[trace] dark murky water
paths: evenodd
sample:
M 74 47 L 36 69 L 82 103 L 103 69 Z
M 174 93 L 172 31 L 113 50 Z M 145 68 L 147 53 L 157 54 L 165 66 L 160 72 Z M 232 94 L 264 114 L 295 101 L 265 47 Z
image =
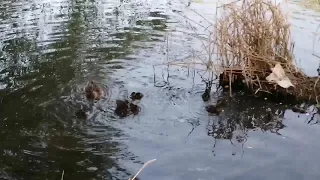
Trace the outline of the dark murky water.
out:
M 179 1 L 162 1 L 50 0 L 37 1 L 29 0 L 2 0 L 0 4 L 0 90 L 0 143 L 0 179 L 60 179 L 64 170 L 64 179 L 126 179 L 136 173 L 145 161 L 156 158 L 156 162 L 145 169 L 140 175 L 141 179 L 229 179 L 280 179 L 313 180 L 320 177 L 319 148 L 320 127 L 317 123 L 320 119 L 319 114 L 314 114 L 311 106 L 308 114 L 299 115 L 278 104 L 272 104 L 250 97 L 244 97 L 228 100 L 220 116 L 208 116 L 201 95 L 204 89 L 204 84 L 198 74 L 183 68 L 160 66 L 155 67 L 155 85 L 153 65 L 173 60 L 184 60 L 201 47 L 201 43 L 192 37 L 192 32 L 203 33 L 201 26 L 208 23 L 190 9 L 191 7 L 205 16 L 210 15 L 215 4 L 211 2 L 191 3 L 189 8 Z M 299 64 L 309 75 L 315 75 L 319 60 L 312 55 L 312 38 L 320 17 L 318 13 L 302 9 L 291 2 L 293 26 L 293 34 L 298 42 L 296 46 L 297 59 L 303 59 Z M 87 121 L 80 120 L 74 117 L 74 113 L 82 107 L 90 106 L 81 92 L 87 81 L 92 79 L 100 82 L 109 88 L 110 98 L 100 101 L 92 110 Z M 142 110 L 139 115 L 125 118 L 119 118 L 113 114 L 116 99 L 128 96 L 133 91 L 140 91 L 145 95 L 140 104 Z M 214 92 L 212 103 L 224 95 L 219 92 Z M 190 17 L 189 22 L 184 16 Z M 191 19 L 194 24 L 190 26 Z

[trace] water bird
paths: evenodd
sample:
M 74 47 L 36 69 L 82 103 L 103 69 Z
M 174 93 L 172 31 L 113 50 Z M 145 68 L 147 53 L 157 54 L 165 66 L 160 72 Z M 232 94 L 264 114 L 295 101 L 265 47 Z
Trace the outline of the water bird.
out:
M 129 115 L 130 114 L 130 110 L 129 103 L 131 103 L 127 100 L 116 100 L 116 105 L 115 114 L 121 117 L 125 117 Z
M 135 115 L 137 115 L 140 111 L 141 110 L 139 106 L 135 104 L 131 103 L 129 105 L 131 113 Z
M 85 91 L 87 99 L 97 101 L 101 99 L 105 94 L 104 90 L 100 87 L 99 87 L 97 83 L 93 81 L 89 81 L 86 87 L 85 86 Z
M 88 112 L 85 111 L 81 109 L 79 111 L 78 109 L 75 113 L 75 116 L 80 119 L 84 119 L 84 120 L 88 118 Z
M 130 98 L 133 100 L 141 100 L 142 99 L 144 95 L 142 93 L 138 92 L 132 92 Z
M 116 100 L 116 105 L 115 114 L 119 116 L 120 117 L 126 117 L 130 115 L 131 114 L 137 115 L 140 112 L 141 108 L 137 105 L 133 103 L 128 101 L 129 100 Z

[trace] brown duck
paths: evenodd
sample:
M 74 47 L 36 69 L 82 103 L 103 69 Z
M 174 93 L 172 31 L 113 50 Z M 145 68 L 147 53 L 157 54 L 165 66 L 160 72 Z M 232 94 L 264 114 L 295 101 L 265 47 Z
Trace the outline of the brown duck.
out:
M 140 111 L 141 109 L 138 105 L 131 103 L 129 105 L 131 113 L 134 115 L 137 115 Z
M 97 101 L 101 99 L 105 94 L 105 92 L 102 88 L 98 86 L 98 84 L 93 81 L 90 81 L 85 88 L 85 91 L 87 99 Z
M 121 117 L 125 117 L 129 115 L 130 113 L 130 109 L 129 104 L 131 103 L 127 100 L 116 100 L 116 105 L 115 114 Z

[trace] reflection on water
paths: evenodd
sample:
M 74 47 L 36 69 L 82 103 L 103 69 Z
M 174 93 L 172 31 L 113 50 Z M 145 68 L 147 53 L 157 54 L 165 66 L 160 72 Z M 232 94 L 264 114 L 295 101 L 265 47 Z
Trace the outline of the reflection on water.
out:
M 143 7 L 137 7 L 129 3 L 117 2 L 58 0 L 60 1 L 4 1 L 0 2 L 1 12 L 0 18 L 1 48 L 0 56 L 1 120 L 2 133 L 1 138 L 1 162 L 2 176 L 23 179 L 27 177 L 33 179 L 57 179 L 65 171 L 64 179 L 90 179 L 94 178 L 103 179 L 126 177 L 130 175 L 116 163 L 116 158 L 124 156 L 125 150 L 120 143 L 111 139 L 121 136 L 122 132 L 105 123 L 98 125 L 82 122 L 74 117 L 75 111 L 89 105 L 83 97 L 81 91 L 86 80 L 93 79 L 100 81 L 106 85 L 110 83 L 107 76 L 115 70 L 122 67 L 119 63 L 124 60 L 126 55 L 139 46 L 136 42 L 147 42 L 160 35 L 150 32 L 153 28 L 161 31 L 165 28 L 163 14 L 161 19 L 151 19 L 158 16 L 157 12 L 151 13 L 142 11 Z M 93 119 L 102 116 L 96 110 L 89 116 Z M 118 96 L 114 90 L 114 97 Z
M 152 65 L 173 60 L 183 60 L 192 55 L 192 49 L 200 49 L 201 45 L 192 34 L 196 30 L 203 34 L 200 24 L 207 23 L 187 9 L 192 8 L 207 14 L 212 12 L 214 4 L 206 2 L 158 1 L 57 0 L 39 1 L 6 0 L 0 2 L 0 125 L 1 129 L 0 164 L 0 179 L 59 179 L 64 170 L 64 179 L 127 179 L 139 169 L 142 163 L 157 157 L 156 162 L 142 172 L 141 179 L 227 179 L 280 179 L 301 179 L 302 174 L 305 179 L 314 179 L 319 176 L 317 159 L 313 157 L 320 145 L 316 143 L 319 135 L 319 114 L 316 109 L 306 110 L 310 115 L 302 114 L 298 116 L 281 105 L 270 104 L 251 98 L 241 96 L 228 100 L 223 112 L 218 116 L 208 116 L 204 107 L 217 99 L 213 94 L 211 101 L 204 103 L 201 98 L 205 86 L 197 74 L 186 69 L 166 66 L 153 69 Z M 133 92 L 141 92 L 145 95 L 140 101 L 141 111 L 138 115 L 121 119 L 114 114 L 116 100 L 128 97 Z M 109 98 L 100 101 L 93 106 L 86 100 L 83 89 L 87 81 L 93 79 L 108 87 Z M 88 120 L 78 119 L 75 113 L 82 109 L 89 109 Z M 193 17 L 194 26 L 183 17 Z M 307 15 L 295 13 L 296 22 L 300 22 L 298 17 Z M 300 46 L 297 53 L 301 53 L 306 46 Z M 312 69 L 310 62 L 302 65 Z M 156 75 L 156 87 L 154 83 L 154 70 Z M 295 27 L 305 25 L 296 23 Z
M 229 140 L 234 147 L 238 143 L 243 149 L 248 137 L 250 132 L 258 130 L 263 132 L 267 132 L 274 133 L 281 136 L 280 130 L 286 127 L 283 123 L 283 118 L 285 107 L 280 105 L 274 106 L 269 105 L 265 102 L 255 99 L 251 99 L 247 97 L 238 96 L 236 101 L 232 99 L 229 100 L 226 107 L 224 109 L 224 114 L 221 115 L 208 121 L 207 129 L 208 133 L 208 136 L 212 136 L 215 140 L 214 148 L 216 145 L 217 140 Z M 233 156 L 237 153 L 233 152 Z
M 313 9 L 319 11 L 320 9 L 320 2 L 317 0 L 304 0 L 306 1 L 302 1 L 298 2 L 300 3 L 307 8 Z

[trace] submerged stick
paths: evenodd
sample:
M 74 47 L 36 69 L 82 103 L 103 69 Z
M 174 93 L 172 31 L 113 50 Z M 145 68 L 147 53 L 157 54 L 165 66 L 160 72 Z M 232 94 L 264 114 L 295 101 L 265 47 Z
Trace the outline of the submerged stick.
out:
M 144 168 L 153 162 L 157 160 L 156 159 L 152 159 L 152 160 L 147 161 L 140 169 L 132 179 L 130 177 L 129 180 L 134 180 Z

